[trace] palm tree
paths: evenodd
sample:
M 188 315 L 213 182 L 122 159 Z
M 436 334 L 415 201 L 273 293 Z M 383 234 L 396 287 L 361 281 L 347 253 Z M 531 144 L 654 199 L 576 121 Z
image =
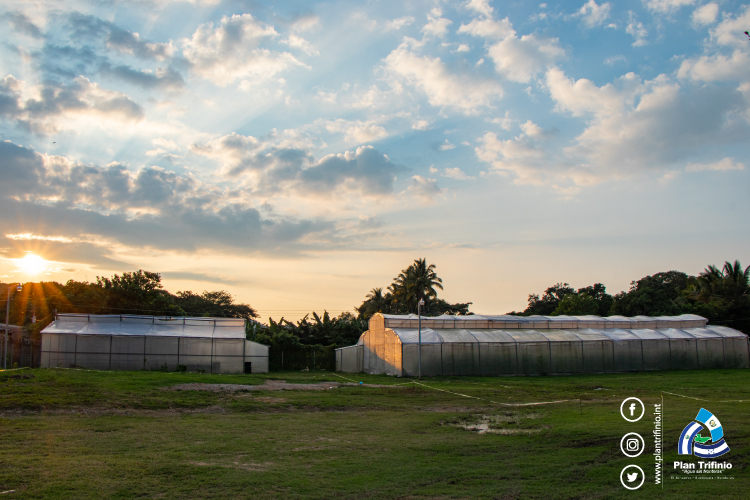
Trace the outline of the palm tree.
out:
M 743 271 L 739 260 L 735 260 L 734 264 L 727 261 L 724 265 L 723 270 L 723 274 L 724 278 L 741 287 L 747 288 L 750 284 L 750 265 Z
M 443 290 L 442 279 L 437 276 L 435 272 L 435 264 L 426 265 L 426 259 L 416 259 L 413 264 L 399 275 L 399 281 L 405 285 L 405 301 L 410 306 L 409 310 L 416 312 L 418 303 L 422 300 L 436 299 L 437 295 L 436 287 Z

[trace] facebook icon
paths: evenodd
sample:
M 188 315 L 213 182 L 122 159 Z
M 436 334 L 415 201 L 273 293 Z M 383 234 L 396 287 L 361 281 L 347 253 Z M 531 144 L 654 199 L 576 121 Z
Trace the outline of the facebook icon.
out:
M 624 419 L 630 422 L 635 422 L 641 419 L 645 413 L 645 407 L 642 401 L 635 397 L 629 397 L 623 401 L 620 407 L 620 413 Z

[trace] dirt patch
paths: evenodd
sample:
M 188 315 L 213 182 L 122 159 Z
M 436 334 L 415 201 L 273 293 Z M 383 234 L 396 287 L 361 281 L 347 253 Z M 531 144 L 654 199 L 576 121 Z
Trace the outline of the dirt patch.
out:
M 540 413 L 503 412 L 504 413 L 491 414 L 473 415 L 467 419 L 465 418 L 449 422 L 448 425 L 456 427 L 481 434 L 487 433 L 505 435 L 528 435 L 535 434 L 551 427 L 547 426 L 538 426 L 533 428 L 521 427 L 522 421 L 538 419 L 544 416 Z
M 190 464 L 197 466 L 222 467 L 227 468 L 232 468 L 244 470 L 248 471 L 261 472 L 268 470 L 271 463 L 256 463 L 252 462 L 248 463 L 242 463 L 238 461 L 234 461 L 230 463 L 197 462 L 190 462 Z
M 163 388 L 164 390 L 183 391 L 203 391 L 220 392 L 267 391 L 292 390 L 309 391 L 328 390 L 351 386 L 356 387 L 387 388 L 394 388 L 394 386 L 388 385 L 325 382 L 301 384 L 289 383 L 283 380 L 266 380 L 263 385 L 221 384 L 191 383 L 180 384 Z
M 123 408 L 101 407 L 94 406 L 90 407 L 57 408 L 43 409 L 26 409 L 6 410 L 0 411 L 0 418 L 7 418 L 33 416 L 85 416 L 89 417 L 108 416 L 134 416 L 157 417 L 171 417 L 183 415 L 200 414 L 224 414 L 228 413 L 225 408 L 217 405 L 201 408 L 170 408 L 154 410 L 135 408 Z
M 18 375 L 7 375 L 1 379 L 4 380 L 10 380 L 27 379 L 31 379 L 35 378 L 34 375 L 30 374 L 20 374 Z
M 505 435 L 529 435 L 536 434 L 550 427 L 545 426 L 540 428 L 529 429 L 511 428 L 491 428 L 486 422 L 481 424 L 469 425 L 467 424 L 458 426 L 466 430 L 477 432 L 479 434 L 483 434 L 487 433 Z
M 287 400 L 283 398 L 269 397 L 257 397 L 253 400 L 266 403 L 282 403 L 287 401 Z

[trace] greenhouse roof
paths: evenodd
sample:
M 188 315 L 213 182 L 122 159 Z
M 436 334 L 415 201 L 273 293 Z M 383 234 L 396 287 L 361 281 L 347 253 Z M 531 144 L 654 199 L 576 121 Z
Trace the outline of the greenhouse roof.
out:
M 449 329 L 545 329 L 567 330 L 574 329 L 611 329 L 615 328 L 628 329 L 658 329 L 681 328 L 698 328 L 707 326 L 707 319 L 697 315 L 663 316 L 656 317 L 640 316 L 631 317 L 617 316 L 602 317 L 598 316 L 523 316 L 501 315 L 475 315 L 459 316 L 444 315 L 435 317 L 421 317 L 422 328 Z M 419 317 L 413 314 L 407 315 L 394 315 L 384 314 L 385 326 L 389 328 L 417 328 L 419 324 Z
M 46 333 L 93 335 L 140 336 L 188 337 L 201 338 L 245 338 L 245 320 L 240 318 L 180 317 L 167 317 L 124 315 L 96 315 L 74 314 L 58 314 L 53 322 L 41 332 Z
M 719 326 L 709 326 L 704 328 L 662 329 L 582 329 L 562 330 L 550 329 L 544 330 L 522 329 L 505 330 L 497 329 L 440 329 L 422 328 L 421 337 L 422 344 L 456 343 L 500 343 L 571 342 L 611 341 L 618 342 L 649 340 L 696 339 L 717 339 L 737 337 L 745 337 L 745 335 L 733 329 Z M 403 344 L 418 344 L 419 330 L 410 328 L 394 328 L 393 330 Z M 361 336 L 357 344 L 362 344 L 363 340 Z

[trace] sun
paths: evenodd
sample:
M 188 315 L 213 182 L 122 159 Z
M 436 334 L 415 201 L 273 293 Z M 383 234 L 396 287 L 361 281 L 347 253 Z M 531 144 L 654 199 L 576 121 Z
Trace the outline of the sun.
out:
M 23 273 L 30 275 L 35 275 L 47 270 L 46 265 L 49 263 L 44 259 L 37 255 L 29 253 L 20 259 L 15 259 L 15 262 Z

